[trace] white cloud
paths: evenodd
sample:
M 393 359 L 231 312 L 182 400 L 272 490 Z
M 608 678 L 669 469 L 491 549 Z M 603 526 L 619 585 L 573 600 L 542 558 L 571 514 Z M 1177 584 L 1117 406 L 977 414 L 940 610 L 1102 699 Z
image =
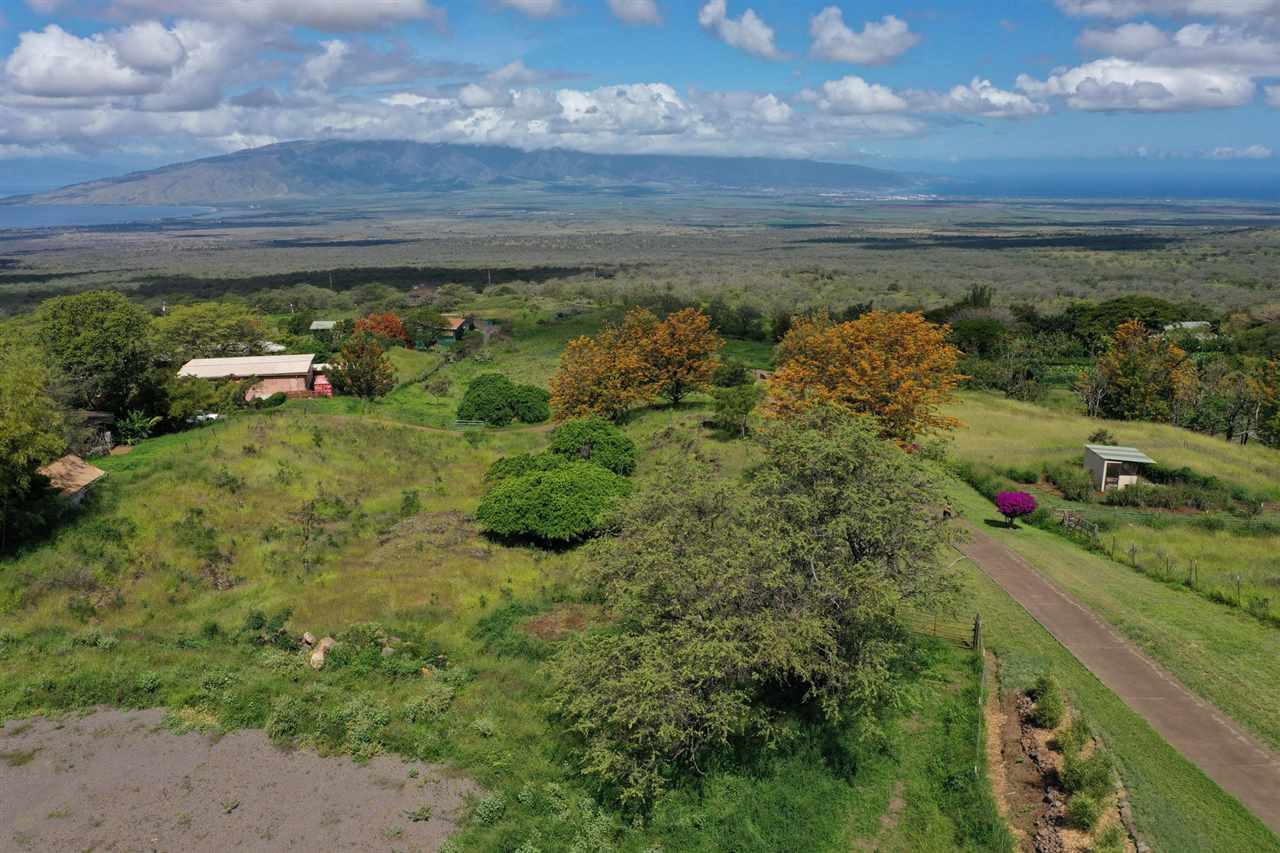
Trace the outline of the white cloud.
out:
M 699 11 L 699 22 L 702 27 L 714 33 L 727 44 L 766 59 L 782 59 L 783 55 L 776 46 L 774 30 L 761 19 L 754 10 L 748 9 L 736 20 L 728 17 L 727 0 L 709 0 Z
M 920 111 L 979 116 L 984 118 L 1003 119 L 1029 118 L 1045 114 L 1050 110 L 1047 105 L 1033 100 L 1026 95 L 997 88 L 991 81 L 975 77 L 968 85 L 958 85 L 944 93 L 911 91 L 906 96 L 912 109 Z
M 1255 144 L 1244 148 L 1230 147 L 1218 147 L 1207 153 L 1208 159 L 1227 160 L 1254 160 L 1269 159 L 1274 155 L 1271 148 L 1259 144 Z
M 1024 74 L 1019 76 L 1017 83 L 1019 89 L 1034 98 L 1061 97 L 1074 109 L 1092 111 L 1162 112 L 1234 107 L 1246 104 L 1256 95 L 1256 86 L 1247 74 L 1218 69 L 1157 66 L 1116 58 L 1108 58 L 1058 72 L 1041 81 Z
M 484 86 L 472 83 L 465 86 L 460 90 L 458 100 L 465 107 L 473 109 L 479 108 L 503 106 L 510 104 L 512 100 L 510 92 L 499 88 Z
M 656 0 L 609 0 L 609 6 L 615 16 L 626 23 L 656 25 L 662 23 L 662 15 L 657 4 Z
M 176 34 L 157 21 L 147 21 L 133 25 L 123 30 L 105 34 L 105 39 L 115 50 L 116 54 L 125 65 L 143 72 L 164 72 L 181 64 L 186 58 L 186 50 Z
M 50 24 L 43 31 L 21 33 L 18 45 L 6 61 L 5 70 L 8 84 L 19 93 L 50 98 L 138 95 L 159 90 L 164 85 L 164 78 L 147 70 L 134 67 L 125 62 L 116 47 L 102 34 L 81 38 L 67 32 L 55 24 Z
M 768 94 L 753 99 L 751 106 L 751 112 L 758 120 L 770 125 L 786 125 L 795 113 L 792 107 L 772 94 Z
M 1057 6 L 1068 14 L 1083 17 L 1103 17 L 1117 19 L 1131 18 L 1147 14 L 1173 16 L 1238 17 L 1242 18 L 1275 16 L 1280 15 L 1280 0 L 1056 0 Z
M 839 79 L 825 82 L 816 90 L 806 90 L 800 94 L 802 98 L 814 104 L 821 111 L 841 115 L 854 115 L 897 112 L 907 110 L 907 101 L 887 87 L 879 84 L 870 84 L 860 77 L 850 75 Z
M 892 61 L 919 43 L 920 37 L 910 31 L 907 24 L 893 15 L 886 15 L 878 22 L 866 22 L 861 33 L 855 32 L 844 23 L 842 11 L 837 7 L 829 5 L 811 19 L 810 32 L 813 39 L 811 55 L 817 58 L 844 63 L 876 65 Z
M 1126 24 L 1114 29 L 1086 29 L 1076 40 L 1077 46 L 1083 50 L 1103 54 L 1126 57 L 1140 56 L 1151 51 L 1167 46 L 1170 42 L 1169 36 L 1159 28 L 1147 22 Z
M 113 10 L 119 14 L 139 13 L 164 17 L 191 17 L 226 23 L 236 23 L 254 27 L 285 26 L 304 26 L 329 32 L 371 30 L 415 22 L 428 22 L 442 27 L 447 19 L 444 10 L 425 0 L 113 0 Z
M 553 17 L 564 13 L 564 9 L 560 0 L 498 0 L 502 5 L 532 17 L 539 18 Z
M 350 52 L 350 46 L 342 40 L 335 39 L 322 42 L 323 52 L 306 60 L 300 69 L 300 83 L 304 88 L 327 89 L 330 80 L 338 73 Z

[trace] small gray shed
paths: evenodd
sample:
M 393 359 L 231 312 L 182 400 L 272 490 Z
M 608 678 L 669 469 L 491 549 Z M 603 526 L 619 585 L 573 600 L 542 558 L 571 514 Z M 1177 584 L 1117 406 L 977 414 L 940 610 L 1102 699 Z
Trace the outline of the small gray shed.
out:
M 1096 488 L 1103 492 L 1125 488 L 1138 482 L 1141 466 L 1155 464 L 1155 460 L 1134 448 L 1130 447 L 1109 446 L 1088 444 L 1085 448 L 1084 465 L 1090 471 Z

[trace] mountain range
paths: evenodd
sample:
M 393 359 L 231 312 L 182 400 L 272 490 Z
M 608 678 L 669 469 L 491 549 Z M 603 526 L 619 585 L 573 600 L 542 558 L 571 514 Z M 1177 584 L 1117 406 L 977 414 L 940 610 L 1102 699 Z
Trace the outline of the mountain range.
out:
M 527 183 L 571 190 L 644 186 L 753 190 L 813 190 L 881 193 L 911 188 L 911 176 L 855 165 L 784 159 L 586 153 L 560 149 L 526 151 L 509 147 L 419 143 L 404 141 L 348 141 L 318 140 L 282 143 L 68 186 L 54 191 L 5 199 L 3 203 L 187 205 L 296 200 L 402 192 L 430 192 Z

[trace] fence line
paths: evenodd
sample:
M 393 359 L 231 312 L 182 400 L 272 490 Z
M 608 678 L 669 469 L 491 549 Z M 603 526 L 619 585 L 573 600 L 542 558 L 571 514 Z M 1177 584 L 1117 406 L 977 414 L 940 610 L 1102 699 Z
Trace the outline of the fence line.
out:
M 981 779 L 981 767 L 983 763 L 983 740 L 985 713 L 987 671 L 987 662 L 985 652 L 985 639 L 980 611 L 974 618 L 972 646 L 979 662 L 979 681 L 977 699 L 977 714 L 976 718 L 974 771 L 975 779 Z

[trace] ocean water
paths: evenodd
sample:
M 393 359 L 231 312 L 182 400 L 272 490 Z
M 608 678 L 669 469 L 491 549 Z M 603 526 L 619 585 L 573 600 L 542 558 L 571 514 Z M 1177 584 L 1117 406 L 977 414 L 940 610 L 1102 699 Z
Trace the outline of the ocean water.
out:
M 6 205 L 0 204 L 0 230 L 35 228 L 50 228 L 119 225 L 157 222 L 161 220 L 190 217 L 209 212 L 211 208 L 197 207 L 129 205 Z

